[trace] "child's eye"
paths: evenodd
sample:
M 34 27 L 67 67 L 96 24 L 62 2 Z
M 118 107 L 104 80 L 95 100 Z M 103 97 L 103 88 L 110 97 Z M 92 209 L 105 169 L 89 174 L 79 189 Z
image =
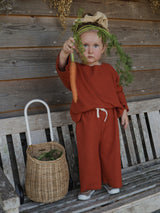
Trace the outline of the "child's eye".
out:
M 84 43 L 84 47 L 87 47 L 89 45 L 85 44 Z
M 94 47 L 97 48 L 98 46 L 98 44 L 95 44 Z

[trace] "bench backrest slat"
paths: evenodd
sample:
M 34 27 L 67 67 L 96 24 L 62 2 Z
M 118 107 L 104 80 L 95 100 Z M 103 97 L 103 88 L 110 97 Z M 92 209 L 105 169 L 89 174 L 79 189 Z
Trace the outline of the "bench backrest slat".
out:
M 53 129 L 52 127 L 54 141 L 57 141 L 58 143 L 59 139 L 58 132 L 56 127 L 54 127 Z
M 70 173 L 71 175 L 74 171 L 73 170 L 74 160 L 73 162 L 74 158 L 72 157 L 74 153 L 73 154 L 73 150 L 71 144 L 70 140 L 71 141 L 69 129 L 67 125 L 66 126 L 62 126 L 62 132 L 64 143 L 65 148 L 67 156 L 67 159 L 70 165 Z
M 160 157 L 160 115 L 159 111 L 155 111 L 157 112 L 150 112 L 148 113 L 148 117 L 150 125 L 151 133 L 152 133 L 152 137 L 154 144 L 156 155 L 158 157 Z
M 159 111 L 160 109 L 160 98 L 155 99 L 141 101 L 133 102 L 128 103 L 129 109 L 128 115 L 138 114 L 144 112 L 144 113 L 146 112 Z
M 131 164 L 132 165 L 133 165 L 137 164 L 137 160 L 135 150 L 132 136 L 130 128 L 126 128 L 125 132 L 126 138 L 127 139 L 126 143 L 128 146 L 130 156 Z M 127 142 L 128 140 L 128 144 Z
M 128 163 L 126 151 L 123 138 L 122 133 L 120 122 L 121 121 L 118 121 L 119 129 L 119 137 L 121 142 L 120 145 L 121 155 L 121 159 L 122 167 L 124 168 L 128 167 Z
M 16 160 L 17 165 L 18 169 L 19 180 L 21 185 L 24 187 L 25 179 L 25 164 L 23 152 L 22 147 L 20 136 L 19 134 L 13 134 L 12 137 L 14 149 Z
M 46 133 L 45 134 L 45 129 L 40 129 L 42 130 L 36 130 L 31 132 L 31 140 L 32 144 L 37 144 L 47 142 Z
M 139 116 L 141 124 L 141 127 L 143 128 L 141 128 L 143 136 L 143 140 L 144 140 L 145 147 L 147 154 L 148 160 L 152 160 L 154 158 L 153 155 L 153 154 L 150 141 L 148 130 L 145 117 L 144 113 L 140 113 Z
M 6 135 L 22 132 L 26 132 L 26 126 L 24 116 L 20 117 L 16 117 L 12 118 L 0 119 L 0 135 Z M 46 114 L 29 115 L 28 120 L 29 120 L 29 124 L 31 131 L 44 129 L 49 127 L 47 114 L 45 113 Z M 70 112 L 68 111 L 64 111 L 62 112 L 52 112 L 51 114 L 52 126 L 55 127 L 71 124 L 73 124 L 73 122 L 70 116 Z
M 0 146 L 1 154 L 1 158 L 3 165 L 3 170 L 9 181 L 12 185 L 14 187 L 15 187 L 13 175 L 11 164 L 9 151 L 7 143 L 7 140 L 5 136 L 1 136 L 3 137 L 0 137 Z
M 78 181 L 78 175 L 77 177 L 78 171 L 76 170 L 78 170 L 77 153 L 75 151 L 75 147 L 74 149 L 75 140 L 74 143 L 72 138 L 71 140 L 71 134 L 69 130 L 69 126 L 65 125 L 66 126 L 62 126 L 62 133 L 64 142 L 65 150 L 66 148 L 66 153 L 67 157 L 66 155 L 69 165 L 69 169 L 71 178 L 74 184 L 75 183 Z M 73 129 L 73 126 L 72 127 Z
M 75 137 L 76 137 L 76 124 L 74 123 L 72 124 L 73 128 L 73 132 Z M 77 142 L 77 141 L 76 140 L 76 142 Z
M 140 162 L 144 162 L 146 161 L 145 158 L 143 147 L 143 146 L 140 134 L 140 130 L 138 124 L 137 118 L 136 115 L 131 115 L 132 124 L 135 138 L 136 142 L 137 149 L 139 156 L 139 158 Z

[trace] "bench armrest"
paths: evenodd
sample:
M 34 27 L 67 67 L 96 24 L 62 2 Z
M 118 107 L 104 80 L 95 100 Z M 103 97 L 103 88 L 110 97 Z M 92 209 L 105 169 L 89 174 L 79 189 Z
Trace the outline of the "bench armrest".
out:
M 10 183 L 7 178 L 3 172 L 1 168 L 0 169 L 0 211 L 1 213 L 1 209 L 7 213 L 18 213 L 19 211 L 20 201 L 18 196 L 13 187 Z

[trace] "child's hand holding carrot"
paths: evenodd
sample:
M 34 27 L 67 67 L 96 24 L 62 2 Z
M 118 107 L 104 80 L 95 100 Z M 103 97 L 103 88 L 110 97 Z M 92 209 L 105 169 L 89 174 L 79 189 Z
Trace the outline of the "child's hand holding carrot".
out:
M 75 38 L 71 37 L 66 41 L 65 42 L 62 49 L 60 53 L 59 62 L 59 67 L 62 71 L 64 69 L 67 62 L 67 59 L 71 53 L 72 55 L 71 60 L 72 58 L 72 60 L 70 64 L 70 81 L 72 93 L 74 102 L 76 103 L 78 98 L 76 83 L 76 63 L 75 65 L 73 54 L 75 47 L 74 43 L 75 43 L 74 39 Z
M 64 44 L 62 50 L 63 51 L 65 52 L 63 53 L 70 55 L 68 54 L 72 53 L 75 48 L 74 42 L 75 44 L 75 42 L 73 37 L 70 37 Z
M 66 41 L 65 42 L 61 50 L 59 60 L 60 58 L 59 63 L 59 67 L 62 71 L 63 70 L 67 62 L 67 59 L 70 54 L 73 53 L 73 52 L 75 48 L 74 42 L 75 44 L 75 42 L 73 37 L 71 37 Z

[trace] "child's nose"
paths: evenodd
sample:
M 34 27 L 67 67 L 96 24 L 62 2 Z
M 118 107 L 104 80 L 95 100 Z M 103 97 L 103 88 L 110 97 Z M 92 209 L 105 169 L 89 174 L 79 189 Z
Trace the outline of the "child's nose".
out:
M 92 53 L 93 51 L 93 49 L 90 45 L 89 49 L 89 53 Z

